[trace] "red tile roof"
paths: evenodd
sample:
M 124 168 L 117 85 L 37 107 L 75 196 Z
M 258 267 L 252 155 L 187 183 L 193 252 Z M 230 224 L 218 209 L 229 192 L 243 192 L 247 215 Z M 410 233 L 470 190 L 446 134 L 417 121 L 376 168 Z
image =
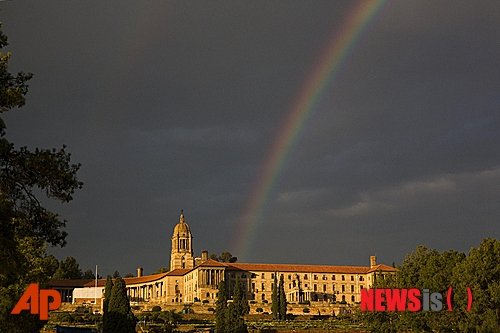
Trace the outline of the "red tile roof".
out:
M 364 274 L 375 271 L 384 271 L 395 272 L 396 268 L 382 264 L 377 265 L 373 268 L 366 266 L 341 266 L 319 265 L 288 264 L 273 264 L 251 263 L 223 263 L 210 259 L 205 261 L 196 267 L 224 267 L 229 270 L 248 271 L 288 272 L 313 273 L 335 273 L 358 274 Z
M 63 288 L 71 288 L 82 287 L 86 285 L 87 283 L 95 281 L 96 280 L 90 279 L 53 279 L 49 281 L 48 282 L 48 286 L 54 288 L 60 287 Z
M 293 272 L 308 273 L 339 273 L 358 274 L 362 274 L 366 273 L 369 269 L 369 267 L 363 266 L 338 266 L 316 265 L 288 264 L 264 264 L 242 263 L 232 263 L 228 265 L 228 269 L 251 271 L 258 271 L 281 272 L 288 272 L 295 273 Z
M 192 270 L 190 269 L 174 269 L 166 274 L 166 276 L 182 276 L 186 274 L 188 272 Z
M 208 259 L 197 266 L 198 267 L 227 267 L 228 264 L 220 262 L 217 261 L 212 259 Z
M 137 284 L 142 283 L 153 282 L 161 279 L 167 275 L 169 273 L 160 273 L 158 274 L 149 275 L 138 277 L 124 278 L 126 285 Z
M 391 266 L 390 266 L 383 264 L 379 264 L 368 270 L 368 272 L 380 271 L 387 272 L 396 272 L 397 270 L 397 269 Z
M 106 279 L 98 279 L 97 287 L 104 287 L 106 283 Z M 95 287 L 95 280 L 92 280 L 90 281 L 83 286 L 85 287 Z
M 143 283 L 153 282 L 159 280 L 168 274 L 169 273 L 158 273 L 160 274 L 146 275 L 141 277 L 137 277 L 123 278 L 123 281 L 124 279 L 126 285 L 138 284 Z M 100 287 L 104 287 L 106 283 L 106 279 L 99 279 L 98 282 L 97 286 Z M 87 287 L 94 287 L 95 285 L 95 280 L 88 280 L 90 281 L 83 286 Z

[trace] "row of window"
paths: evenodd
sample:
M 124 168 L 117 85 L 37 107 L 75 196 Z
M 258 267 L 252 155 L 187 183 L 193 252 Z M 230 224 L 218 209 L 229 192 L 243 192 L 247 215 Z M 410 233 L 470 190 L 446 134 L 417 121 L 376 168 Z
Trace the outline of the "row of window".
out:
M 318 294 L 313 294 L 312 297 L 312 301 L 320 301 L 321 296 L 316 295 Z M 263 301 L 266 303 L 267 303 L 266 296 L 267 295 L 263 294 L 261 296 L 261 301 Z M 322 298 L 323 301 L 327 301 L 329 299 L 327 295 L 323 295 Z M 356 298 L 354 295 L 351 295 L 351 302 L 355 303 Z M 344 302 L 346 301 L 346 297 L 347 296 L 343 295 L 341 297 L 342 302 Z M 337 298 L 335 295 L 334 301 L 336 297 Z M 255 299 L 255 294 L 254 297 Z
M 354 293 L 356 289 L 354 285 L 350 285 L 350 293 Z M 291 283 L 288 285 L 289 289 L 295 288 L 296 286 L 295 282 L 292 283 L 294 284 Z M 329 287 L 325 284 L 323 284 L 323 292 L 327 292 Z M 264 283 L 261 283 L 261 287 L 260 291 L 264 291 L 266 290 L 265 285 Z M 341 285 L 341 291 L 344 292 L 347 290 L 346 285 Z M 318 285 L 314 283 L 313 288 L 314 291 L 318 291 Z M 336 285 L 334 284 L 333 283 L 331 291 L 334 292 L 336 291 Z M 252 282 L 252 290 L 256 290 L 256 284 Z M 303 288 L 308 288 L 309 284 L 305 283 Z M 271 283 L 271 291 L 274 287 L 274 283 Z M 363 286 L 361 285 L 359 290 L 363 289 Z

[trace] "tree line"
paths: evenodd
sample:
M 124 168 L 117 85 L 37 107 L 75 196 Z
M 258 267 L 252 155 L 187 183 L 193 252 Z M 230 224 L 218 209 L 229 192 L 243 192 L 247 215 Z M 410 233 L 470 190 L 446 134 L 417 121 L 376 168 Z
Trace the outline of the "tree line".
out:
M 471 249 L 467 255 L 453 250 L 441 252 L 422 246 L 418 246 L 415 251 L 407 255 L 396 274 L 377 279 L 374 288 L 407 288 L 428 289 L 433 292 L 439 292 L 444 296 L 451 285 L 454 292 L 454 305 L 452 311 L 443 310 L 436 312 L 431 311 L 413 312 L 371 312 L 363 313 L 362 317 L 368 328 L 375 332 L 396 332 L 403 331 L 426 332 L 500 332 L 500 241 L 488 237 L 482 241 L 478 247 Z M 473 296 L 472 308 L 470 312 L 466 312 L 467 302 L 466 287 L 471 288 Z
M 120 277 L 113 280 L 111 276 L 108 276 L 107 279 L 104 292 L 103 309 L 103 332 L 114 333 L 132 333 L 136 331 L 135 329 L 137 321 L 137 319 L 132 312 L 127 294 L 125 281 Z
M 250 309 L 247 298 L 247 292 L 238 276 L 237 276 L 232 294 L 232 299 L 230 299 L 229 291 L 227 290 L 225 281 L 221 281 L 218 286 L 218 290 L 215 313 L 215 331 L 218 333 L 243 333 L 248 332 L 246 324 L 245 325 L 244 315 L 249 313 Z
M 71 202 L 75 191 L 83 187 L 83 183 L 76 177 L 81 164 L 71 163 L 71 157 L 64 145 L 60 148 L 31 150 L 26 147 L 17 147 L 7 139 L 6 124 L 0 116 L 0 296 L 0 326 L 3 332 L 36 332 L 44 324 L 31 314 L 10 315 L 10 312 L 28 284 L 33 282 L 46 283 L 51 274 L 46 251 L 48 246 L 65 246 L 67 233 L 63 230 L 67 222 L 56 213 L 44 207 L 42 196 L 63 203 Z M 8 64 L 11 57 L 11 52 L 2 52 L 8 44 L 7 36 L 3 34 L 0 24 L 0 86 L 0 115 L 25 105 L 25 97 L 28 92 L 28 83 L 33 74 L 21 72 L 15 74 L 9 73 Z

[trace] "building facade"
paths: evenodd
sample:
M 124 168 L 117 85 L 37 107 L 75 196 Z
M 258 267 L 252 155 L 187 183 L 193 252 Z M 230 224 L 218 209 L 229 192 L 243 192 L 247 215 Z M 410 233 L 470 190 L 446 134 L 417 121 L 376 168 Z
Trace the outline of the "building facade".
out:
M 169 305 L 205 303 L 214 303 L 217 297 L 218 286 L 221 281 L 225 281 L 230 294 L 234 288 L 235 282 L 239 277 L 247 293 L 248 299 L 260 303 L 271 303 L 271 296 L 275 281 L 283 277 L 286 296 L 289 303 L 334 303 L 349 304 L 359 302 L 362 289 L 371 287 L 376 278 L 396 272 L 395 268 L 382 264 L 377 264 L 375 256 L 370 256 L 370 266 L 347 266 L 243 263 L 224 263 L 209 259 L 207 251 L 203 251 L 198 259 L 194 257 L 192 232 L 181 210 L 179 222 L 175 225 L 171 239 L 170 272 L 143 276 L 141 267 L 137 269 L 137 277 L 124 278 L 131 302 L 139 304 L 144 303 Z M 94 281 L 89 281 L 80 288 L 75 288 L 71 297 L 72 302 L 91 302 L 97 296 L 101 300 L 104 290 L 105 280 L 99 280 L 96 288 Z M 57 288 L 57 282 L 52 286 Z

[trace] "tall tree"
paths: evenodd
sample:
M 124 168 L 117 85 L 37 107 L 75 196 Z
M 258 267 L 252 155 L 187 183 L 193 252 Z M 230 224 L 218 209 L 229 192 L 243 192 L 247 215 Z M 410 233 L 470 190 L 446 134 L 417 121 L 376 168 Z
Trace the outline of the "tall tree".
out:
M 227 318 L 226 320 L 228 328 L 227 332 L 234 333 L 243 333 L 247 332 L 247 327 L 244 320 L 243 316 L 249 312 L 249 307 L 248 303 L 242 283 L 239 277 L 237 277 L 235 283 L 233 291 L 233 297 L 232 301 L 229 305 L 227 312 Z
M 227 303 L 228 299 L 228 293 L 227 293 L 225 281 L 221 281 L 218 286 L 218 290 L 216 303 L 215 316 L 215 333 L 225 333 L 227 325 L 227 321 L 226 321 L 228 309 Z
M 108 333 L 134 333 L 137 320 L 136 319 L 131 310 L 129 300 L 127 296 L 126 286 L 124 280 L 120 277 L 116 279 L 112 288 L 111 296 L 109 300 L 107 312 L 105 315 L 107 317 L 105 321 L 107 326 L 102 328 Z
M 107 278 L 104 291 L 103 311 L 103 313 L 107 313 L 108 311 L 109 302 L 111 298 L 113 286 L 113 281 L 110 275 L 108 275 Z
M 279 303 L 279 299 L 278 282 L 276 275 L 278 273 L 275 273 L 273 285 L 272 290 L 272 304 L 271 308 L 273 317 L 273 319 L 278 320 L 280 319 L 279 312 L 280 307 Z
M 286 296 L 284 289 L 284 279 L 283 275 L 280 276 L 279 289 L 278 297 L 279 301 L 279 319 L 282 320 L 286 320 L 287 309 L 287 305 Z
M 54 279 L 82 279 L 83 275 L 78 263 L 74 257 L 66 257 L 65 259 L 60 261 L 59 266 L 53 276 Z
M 238 315 L 243 316 L 249 313 L 250 309 L 249 302 L 248 304 L 247 294 L 243 286 L 243 284 L 239 277 L 237 277 L 235 282 L 235 286 L 233 292 L 233 300 L 232 304 L 234 304 L 236 311 Z
M 17 332 L 36 331 L 43 324 L 34 316 L 24 313 L 20 315 L 10 315 L 10 311 L 23 292 L 28 283 L 35 282 L 45 283 L 51 274 L 50 269 L 45 268 L 46 249 L 48 245 L 61 246 L 65 244 L 66 233 L 63 229 L 66 222 L 57 215 L 44 207 L 40 198 L 41 194 L 61 202 L 70 202 L 75 190 L 81 188 L 82 183 L 77 180 L 76 174 L 80 166 L 70 163 L 70 156 L 65 150 L 65 146 L 58 150 L 36 149 L 32 151 L 25 147 L 17 148 L 6 137 L 6 125 L 0 116 L 0 296 L 0 327 L 6 332 Z M 0 52 L 0 114 L 24 105 L 30 79 L 32 75 L 21 72 L 14 75 L 8 71 L 8 64 L 11 54 Z M 0 48 L 3 49 L 7 44 L 7 38 L 2 32 L 0 26 Z
M 107 332 L 109 328 L 108 319 L 109 319 L 108 314 L 109 303 L 112 293 L 113 285 L 113 281 L 110 275 L 108 275 L 107 278 L 104 290 L 103 311 L 103 332 Z

